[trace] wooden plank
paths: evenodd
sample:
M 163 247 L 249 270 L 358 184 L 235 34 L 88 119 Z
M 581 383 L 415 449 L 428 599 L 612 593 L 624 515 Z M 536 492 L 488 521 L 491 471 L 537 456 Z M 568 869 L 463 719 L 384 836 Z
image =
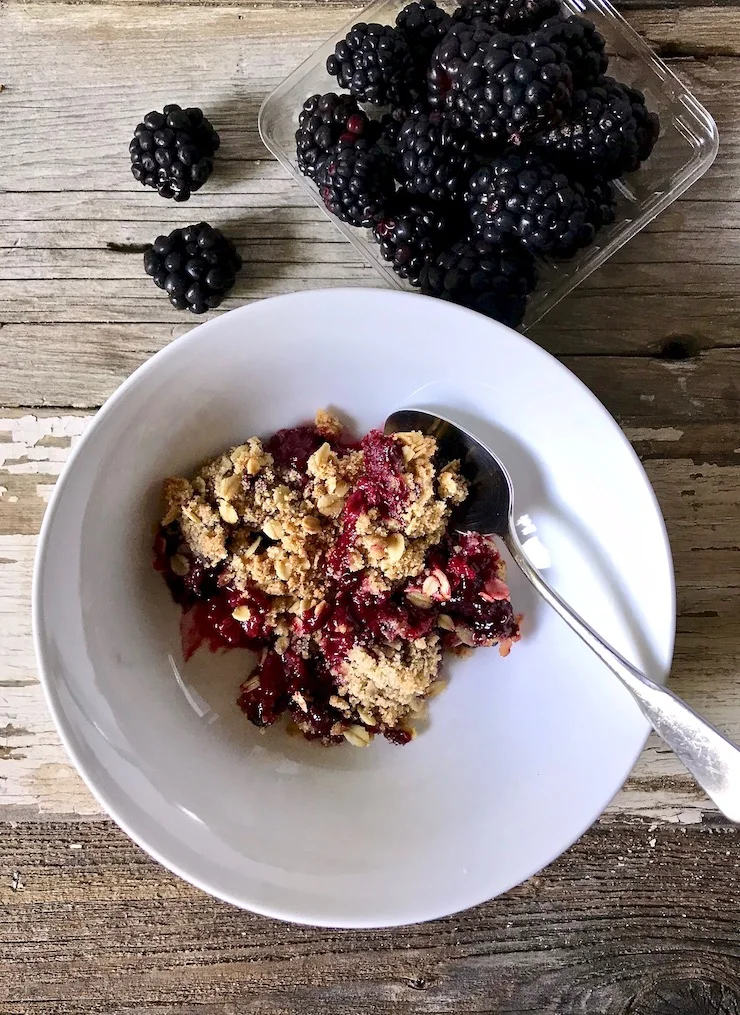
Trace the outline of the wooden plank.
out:
M 690 317 L 690 299 L 677 300 L 671 316 L 661 325 L 658 314 L 667 308 L 667 296 L 643 297 L 634 303 L 617 293 L 600 299 L 598 315 L 592 297 L 583 292 L 562 303 L 531 335 L 547 349 L 558 354 L 595 392 L 626 426 L 662 427 L 689 424 L 716 425 L 712 433 L 723 445 L 704 449 L 706 456 L 732 454 L 737 444 L 728 424 L 736 421 L 740 359 L 733 327 L 738 321 L 738 307 L 726 303 L 713 310 L 706 299 L 704 316 Z M 109 315 L 122 324 L 74 325 L 6 324 L 1 330 L 4 368 L 0 375 L 0 406 L 52 405 L 84 408 L 100 406 L 133 369 L 175 336 L 195 325 L 198 318 L 173 312 L 161 293 L 144 277 L 140 300 L 116 298 L 117 313 Z M 629 355 L 610 356 L 607 367 L 598 355 L 583 355 L 584 347 L 595 353 L 611 352 L 616 344 Z M 274 280 L 252 281 L 252 294 L 277 288 Z M 359 271 L 355 284 L 373 285 L 375 280 Z M 295 289 L 313 287 L 314 279 L 295 279 Z M 716 332 L 728 348 L 710 348 Z M 23 301 L 17 300 L 19 317 L 30 316 Z M 224 301 L 226 310 L 245 302 L 235 298 Z M 113 288 L 114 283 L 102 279 L 96 285 Z M 61 357 L 68 363 L 64 372 L 57 369 Z M 152 324 L 161 308 L 161 324 Z M 138 283 L 129 281 L 131 293 Z
M 72 322 L 56 322 L 56 316 L 70 317 L 69 312 L 47 299 L 43 314 L 18 306 L 20 321 L 2 326 L 3 370 L 0 374 L 0 404 L 96 405 L 113 390 L 111 379 L 102 386 L 94 364 L 86 381 L 66 383 L 55 368 L 59 356 L 74 346 L 91 365 L 96 362 L 95 346 L 99 346 L 100 355 L 110 359 L 119 382 L 138 364 L 137 351 L 145 340 L 151 352 L 159 348 L 172 336 L 188 330 L 201 321 L 186 313 L 175 313 L 159 292 L 144 279 L 141 299 L 112 303 L 105 309 L 106 323 L 89 320 L 90 306 L 81 299 L 73 305 L 80 318 Z M 636 358 L 689 356 L 717 347 L 736 347 L 740 330 L 740 301 L 733 296 L 706 298 L 664 293 L 629 298 L 592 291 L 587 284 L 554 309 L 531 333 L 531 337 L 554 355 L 630 355 Z M 40 371 L 41 385 L 30 385 L 29 361 Z M 251 297 L 235 298 L 225 301 L 225 309 L 251 302 Z M 119 356 L 132 364 L 127 370 L 114 366 Z M 376 285 L 375 275 L 362 276 L 361 285 Z M 345 284 L 361 284 L 356 278 Z M 260 292 L 252 282 L 250 291 Z M 344 284 L 338 278 L 332 284 Z
M 661 1015 L 652 1005 L 660 994 L 688 989 L 681 981 L 691 980 L 693 1004 L 669 1009 L 675 1015 L 737 1015 L 737 975 L 740 958 L 739 892 L 740 832 L 728 826 L 660 827 L 637 820 L 597 826 L 546 871 L 491 903 L 434 923 L 382 931 L 334 931 L 297 927 L 263 919 L 211 900 L 157 866 L 109 823 L 26 823 L 4 827 L 0 879 L 0 1004 L 4 1015 L 89 1015 L 100 1012 L 281 1015 L 372 1013 L 376 1015 L 438 1015 L 464 1012 L 473 1015 L 625 1015 Z M 724 983 L 722 1007 L 703 1007 L 700 998 Z

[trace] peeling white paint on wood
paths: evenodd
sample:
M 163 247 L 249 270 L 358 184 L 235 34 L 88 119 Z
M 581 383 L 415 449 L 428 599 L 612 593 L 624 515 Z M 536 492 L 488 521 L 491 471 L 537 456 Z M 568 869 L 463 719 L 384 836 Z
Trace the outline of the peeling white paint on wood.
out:
M 70 452 L 84 431 L 90 419 L 77 415 L 55 416 L 40 416 L 29 414 L 18 418 L 0 418 L 0 471 L 12 475 L 42 473 L 46 475 L 58 475 Z M 43 443 L 50 438 L 54 440 L 53 444 Z
M 0 815 L 10 817 L 14 811 L 47 814 L 87 815 L 100 813 L 100 809 L 68 759 L 46 707 L 41 687 L 37 677 L 31 630 L 30 604 L 32 568 L 36 545 L 35 536 L 0 536 Z
M 641 427 L 643 428 L 627 427 L 624 430 L 625 434 L 630 441 L 665 441 L 672 442 L 679 441 L 684 435 L 684 431 L 671 427 L 653 428 Z

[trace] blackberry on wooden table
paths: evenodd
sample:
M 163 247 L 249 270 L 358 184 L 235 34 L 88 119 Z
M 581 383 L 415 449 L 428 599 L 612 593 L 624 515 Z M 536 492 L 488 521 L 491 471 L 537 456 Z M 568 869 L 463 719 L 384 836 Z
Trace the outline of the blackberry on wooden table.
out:
M 315 179 L 326 208 L 339 219 L 355 226 L 372 226 L 380 217 L 392 199 L 395 192 L 395 183 L 391 164 L 387 157 L 377 145 L 361 139 L 357 141 L 340 141 L 322 165 Z
M 497 145 L 510 141 L 519 143 L 561 119 L 569 103 L 572 90 L 572 76 L 562 48 L 554 43 L 550 43 L 537 32 L 527 36 L 512 36 L 499 33 L 477 48 L 473 56 L 456 74 L 445 102 L 455 125 L 467 129 L 482 142 Z
M 613 179 L 637 169 L 649 157 L 657 140 L 660 128 L 657 115 L 647 110 L 643 93 L 604 76 L 594 86 L 577 91 L 573 97 L 572 108 L 562 122 L 541 136 L 537 143 L 543 154 L 571 172 L 588 176 L 594 173 L 604 178 Z
M 578 249 L 593 241 L 597 226 L 590 216 L 591 209 L 583 186 L 533 155 L 523 157 L 515 154 L 498 159 L 476 171 L 471 178 L 465 198 L 474 230 L 487 243 L 495 244 L 515 237 L 530 254 L 568 259 Z
M 156 189 L 161 196 L 184 202 L 207 181 L 213 169 L 213 157 L 220 144 L 219 136 L 200 108 L 194 107 L 183 109 L 178 104 L 169 104 L 162 112 L 154 111 L 147 113 L 142 122 L 138 124 L 129 147 L 132 175 L 143 185 Z
M 371 122 L 354 97 L 331 93 L 315 94 L 306 100 L 299 115 L 299 126 L 295 136 L 298 167 L 304 175 L 313 179 L 322 160 L 342 138 L 353 139 L 365 136 L 370 128 Z
M 413 57 L 404 33 L 398 28 L 361 22 L 355 25 L 335 47 L 335 52 L 328 57 L 326 66 L 329 74 L 336 77 L 340 86 L 346 89 L 359 100 L 377 105 L 401 105 L 416 97 L 417 76 Z
M 474 157 L 472 151 L 472 138 L 455 128 L 447 117 L 438 110 L 428 114 L 408 118 L 401 127 L 397 141 L 397 172 L 399 181 L 410 194 L 426 196 L 433 201 L 443 201 L 461 195 L 474 167 Z
M 464 231 L 466 224 L 465 210 L 460 204 L 429 203 L 399 191 L 390 208 L 374 227 L 374 235 L 379 244 L 381 256 L 392 264 L 393 270 L 402 278 L 408 280 L 411 285 L 418 286 L 423 268 L 434 260 L 439 253 Z
M 559 0 L 467 0 L 463 0 L 462 4 L 453 14 L 453 21 L 470 23 L 481 20 L 502 31 L 513 34 L 525 34 L 536 29 L 547 19 L 559 13 L 560 9 Z
M 157 285 L 168 293 L 172 305 L 177 309 L 187 309 L 196 314 L 218 307 L 234 283 L 236 274 L 243 265 L 232 241 L 226 238 L 221 231 L 202 221 L 157 237 L 144 254 L 144 269 Z
M 533 258 L 524 250 L 512 244 L 487 244 L 480 240 L 458 242 L 422 269 L 420 282 L 422 293 L 463 305 L 493 318 L 510 327 L 517 327 L 523 319 L 528 295 L 537 283 Z

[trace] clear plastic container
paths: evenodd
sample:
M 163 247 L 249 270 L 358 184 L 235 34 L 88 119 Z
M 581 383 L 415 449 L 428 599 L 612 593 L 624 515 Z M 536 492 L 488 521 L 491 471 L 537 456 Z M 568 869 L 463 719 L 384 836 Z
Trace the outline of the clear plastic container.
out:
M 551 308 L 675 200 L 706 172 L 716 156 L 719 142 L 715 120 L 668 67 L 633 30 L 607 0 L 564 0 L 564 9 L 591 19 L 606 40 L 610 75 L 645 92 L 648 107 L 660 115 L 661 135 L 649 160 L 636 172 L 618 182 L 619 194 L 617 220 L 598 234 L 596 242 L 567 262 L 540 263 L 540 281 L 529 302 L 524 329 L 542 318 Z M 326 73 L 326 59 L 353 24 L 361 21 L 393 24 L 404 3 L 397 0 L 378 0 L 349 22 L 288 77 L 265 100 L 259 113 L 259 129 L 265 145 L 327 215 L 315 184 L 300 173 L 295 158 L 295 133 L 301 105 L 312 94 L 335 90 L 337 81 Z M 370 230 L 354 228 L 329 215 L 334 224 L 387 284 L 399 289 L 412 288 L 395 274 L 388 263 L 382 259 Z

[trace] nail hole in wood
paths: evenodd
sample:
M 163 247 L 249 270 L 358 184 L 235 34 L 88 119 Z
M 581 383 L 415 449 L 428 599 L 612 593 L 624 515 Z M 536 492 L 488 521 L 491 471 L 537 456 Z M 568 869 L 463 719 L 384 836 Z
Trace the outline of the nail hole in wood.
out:
M 672 361 L 679 361 L 686 360 L 698 355 L 700 349 L 699 344 L 696 340 L 689 337 L 676 337 L 665 342 L 661 349 L 659 354 L 660 358 Z
M 414 990 L 426 990 L 430 982 L 425 977 L 421 976 L 408 978 L 407 985 Z

